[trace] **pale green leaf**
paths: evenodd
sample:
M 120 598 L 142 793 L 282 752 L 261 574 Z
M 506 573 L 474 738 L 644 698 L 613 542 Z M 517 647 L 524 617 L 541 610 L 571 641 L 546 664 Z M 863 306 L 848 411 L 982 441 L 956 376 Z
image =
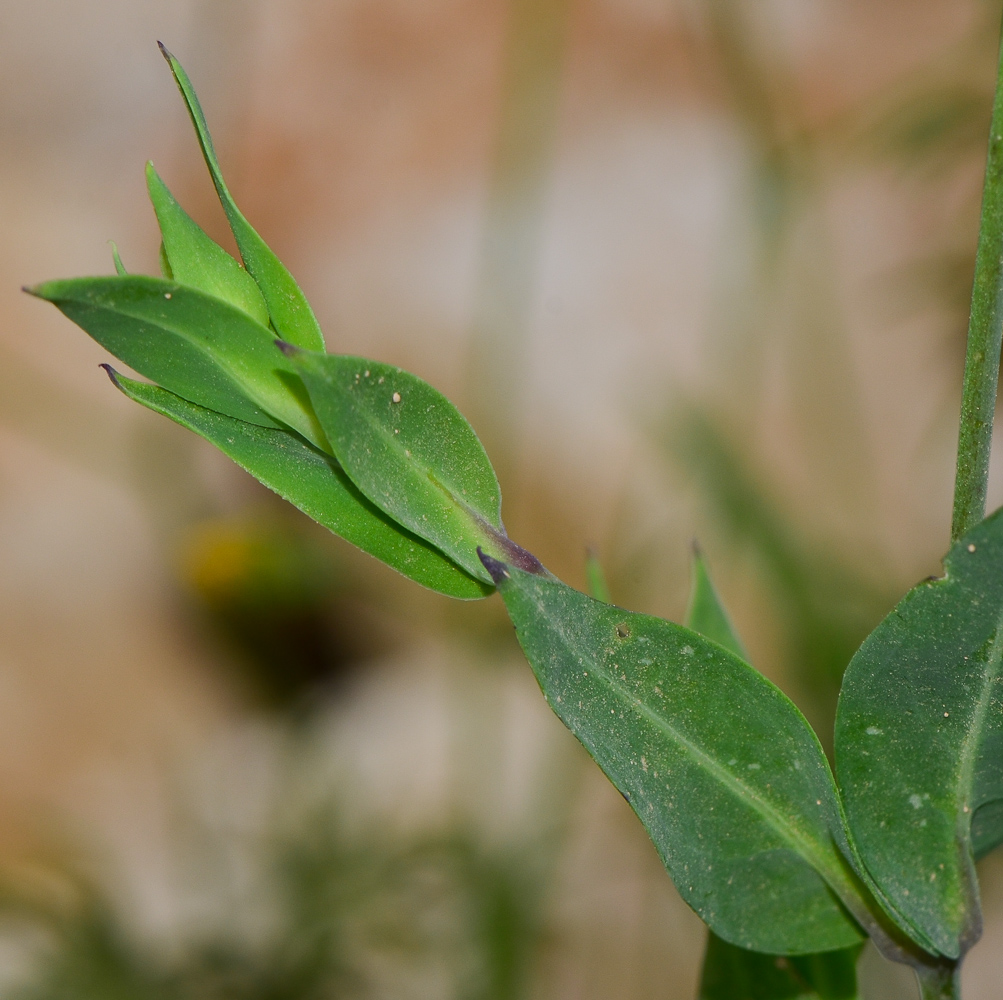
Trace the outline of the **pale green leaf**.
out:
M 267 305 L 272 324 L 284 340 L 310 350 L 324 351 L 323 336 L 309 303 L 294 279 L 278 258 L 248 222 L 236 205 L 223 178 L 203 111 L 188 76 L 176 58 L 161 44 L 161 50 L 170 67 L 187 106 L 204 158 L 244 263 L 257 284 Z
M 335 461 L 290 432 L 247 423 L 198 406 L 166 390 L 131 380 L 109 370 L 115 384 L 130 398 L 188 428 L 216 446 L 250 474 L 322 525 L 420 584 L 450 596 L 465 599 L 481 598 L 493 589 L 469 575 L 424 541 L 397 525 L 362 496 Z

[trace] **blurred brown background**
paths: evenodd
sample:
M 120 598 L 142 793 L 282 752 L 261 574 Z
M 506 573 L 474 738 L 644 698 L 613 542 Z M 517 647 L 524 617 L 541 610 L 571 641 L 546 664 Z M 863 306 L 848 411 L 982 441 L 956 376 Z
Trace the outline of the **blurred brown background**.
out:
M 860 639 L 946 549 L 965 326 L 1000 19 L 999 0 L 292 0 L 0 1 L 0 872 L 0 970 L 6 995 L 30 998 L 263 997 L 692 998 L 703 940 L 700 923 L 678 900 L 633 814 L 544 707 L 497 600 L 461 606 L 422 591 L 305 522 L 193 436 L 117 396 L 97 367 L 106 354 L 54 310 L 18 292 L 24 283 L 111 271 L 110 238 L 131 270 L 156 272 L 157 233 L 141 170 L 148 157 L 211 235 L 232 247 L 178 95 L 154 44 L 161 38 L 185 64 L 201 96 L 234 196 L 311 298 L 331 348 L 408 366 L 456 400 L 484 438 L 500 472 L 509 532 L 567 581 L 583 586 L 585 546 L 598 550 L 617 602 L 679 620 L 685 607 L 690 539 L 698 536 L 756 665 L 791 694 L 828 741 L 839 675 Z M 986 935 L 965 966 L 968 1000 L 998 998 L 1003 971 L 1003 866 L 985 862 Z M 909 977 L 866 954 L 864 997 L 913 997 Z M 1003 502 L 1003 470 L 995 463 L 989 506 Z

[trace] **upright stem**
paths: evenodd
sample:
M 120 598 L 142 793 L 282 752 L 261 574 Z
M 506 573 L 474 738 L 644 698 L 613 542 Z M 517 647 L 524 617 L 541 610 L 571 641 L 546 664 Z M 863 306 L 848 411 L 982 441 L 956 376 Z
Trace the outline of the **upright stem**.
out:
M 952 963 L 939 966 L 925 967 L 916 971 L 919 982 L 922 1000 L 960 1000 L 961 996 L 960 969 L 960 963 Z
M 990 132 L 965 367 L 952 526 L 952 542 L 984 519 L 994 413 L 995 409 L 1003 324 L 1003 50 L 1002 46 Z

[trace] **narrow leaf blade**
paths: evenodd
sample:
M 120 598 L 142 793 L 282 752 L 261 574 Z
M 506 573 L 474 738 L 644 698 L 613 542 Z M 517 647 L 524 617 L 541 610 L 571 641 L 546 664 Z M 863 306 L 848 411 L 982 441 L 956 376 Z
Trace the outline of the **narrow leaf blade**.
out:
M 226 185 L 213 145 L 204 114 L 187 74 L 176 58 L 161 44 L 161 50 L 170 67 L 187 107 L 205 160 L 246 268 L 257 284 L 267 305 L 273 326 L 283 339 L 306 349 L 321 351 L 325 349 L 322 333 L 308 301 L 292 276 L 246 219 L 236 205 Z
M 402 529 L 361 495 L 335 461 L 290 432 L 248 423 L 205 409 L 161 388 L 140 383 L 109 371 L 115 384 L 132 399 L 190 429 L 217 447 L 254 477 L 322 525 L 422 585 L 452 597 L 470 600 L 486 596 L 494 589 L 473 578 L 423 540 Z
M 743 660 L 748 661 L 744 649 L 721 602 L 710 576 L 703 556 L 698 547 L 694 546 L 691 574 L 691 592 L 686 617 L 686 626 L 716 642 Z
M 1003 533 L 1003 511 L 998 511 L 954 544 L 944 561 L 945 576 L 920 583 L 870 635 L 850 663 L 841 693 L 836 724 L 836 762 L 851 830 L 867 870 L 904 921 L 949 958 L 958 958 L 980 937 L 981 919 L 974 857 L 1003 840 Z
M 400 524 L 429 541 L 475 577 L 490 580 L 476 553 L 479 545 L 498 551 L 494 541 L 505 539 L 500 515 L 501 495 L 495 473 L 477 435 L 451 402 L 422 379 L 397 367 L 356 357 L 292 351 L 291 356 L 305 383 L 313 408 L 339 462 L 363 494 Z
M 224 300 L 246 313 L 267 329 L 269 322 L 269 313 L 258 287 L 249 273 L 240 266 L 236 260 L 206 234 L 178 203 L 155 170 L 151 161 L 146 168 L 148 192 L 157 217 L 162 236 L 162 244 L 173 280 Z
M 743 947 L 769 952 L 794 954 L 841 948 L 858 942 L 863 935 L 834 894 L 860 912 L 864 907 L 840 854 L 843 828 L 831 775 L 817 739 L 794 705 L 777 688 L 734 655 L 690 630 L 656 618 L 601 604 L 548 576 L 531 574 L 486 558 L 547 701 L 625 796 L 645 826 L 683 898 L 722 938 Z
M 110 352 L 139 373 L 188 400 L 236 418 L 265 426 L 289 426 L 320 447 L 326 444 L 297 372 L 275 347 L 273 334 L 245 313 L 218 298 L 165 279 L 142 276 L 122 276 L 49 282 L 31 289 L 31 293 L 52 302 Z

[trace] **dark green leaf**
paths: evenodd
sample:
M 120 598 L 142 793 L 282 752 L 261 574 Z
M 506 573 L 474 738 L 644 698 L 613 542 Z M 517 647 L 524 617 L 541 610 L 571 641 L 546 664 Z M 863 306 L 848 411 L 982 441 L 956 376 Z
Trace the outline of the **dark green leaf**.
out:
M 861 946 L 810 955 L 785 957 L 752 952 L 727 943 L 712 933 L 708 939 L 700 985 L 699 1000 L 857 1000 L 856 962 Z
M 182 397 L 210 409 L 263 426 L 289 426 L 317 445 L 325 446 L 324 436 L 318 425 L 297 372 L 274 344 L 274 335 L 242 311 L 217 298 L 169 280 L 143 276 L 71 279 L 46 283 L 29 290 L 35 295 L 52 302 L 114 355 L 136 371 Z
M 269 323 L 269 313 L 258 287 L 249 273 L 241 267 L 235 259 L 216 243 L 196 224 L 175 199 L 155 170 L 152 163 L 148 163 L 146 170 L 148 190 L 162 234 L 162 245 L 171 277 L 179 283 L 197 289 L 228 302 L 267 328 Z
M 399 523 L 429 541 L 473 575 L 490 580 L 476 553 L 479 545 L 498 555 L 497 540 L 504 537 L 500 513 L 501 494 L 492 466 L 472 428 L 448 399 L 420 378 L 397 367 L 356 357 L 292 351 L 290 356 L 300 372 L 321 425 L 339 462 L 362 493 Z
M 834 1000 L 851 1000 L 857 996 L 855 967 L 860 946 L 790 958 L 754 952 L 726 942 L 709 930 L 700 988 L 700 1000 Z M 695 545 L 692 567 L 691 593 L 686 625 L 744 659 L 742 646 L 712 583 L 704 558 Z
M 335 461 L 290 432 L 253 425 L 200 407 L 164 389 L 140 383 L 110 372 L 116 385 L 130 398 L 190 429 L 216 446 L 254 477 L 328 529 L 426 587 L 462 599 L 480 598 L 491 592 L 492 588 L 471 577 L 423 540 L 399 527 L 361 495 Z
M 861 930 L 836 898 L 866 919 L 865 906 L 840 854 L 846 839 L 834 786 L 818 741 L 798 710 L 777 688 L 733 654 L 689 629 L 646 615 L 625 611 L 593 600 L 547 575 L 531 574 L 485 557 L 548 702 L 626 797 L 648 831 L 683 898 L 720 936 L 743 947 L 777 953 L 808 953 L 848 946 L 861 940 Z
M 836 721 L 836 761 L 850 826 L 864 864 L 905 925 L 949 958 L 958 958 L 976 941 L 982 929 L 974 857 L 1003 840 L 1003 655 L 1003 512 L 999 511 L 955 543 L 944 561 L 945 575 L 917 585 L 865 641 L 847 669 Z
M 225 183 L 216 155 L 203 111 L 189 79 L 179 62 L 161 44 L 161 49 L 170 67 L 187 106 L 200 146 L 244 263 L 257 284 L 267 305 L 273 326 L 283 339 L 304 348 L 320 351 L 325 349 L 321 331 L 308 301 L 291 275 L 238 209 Z

